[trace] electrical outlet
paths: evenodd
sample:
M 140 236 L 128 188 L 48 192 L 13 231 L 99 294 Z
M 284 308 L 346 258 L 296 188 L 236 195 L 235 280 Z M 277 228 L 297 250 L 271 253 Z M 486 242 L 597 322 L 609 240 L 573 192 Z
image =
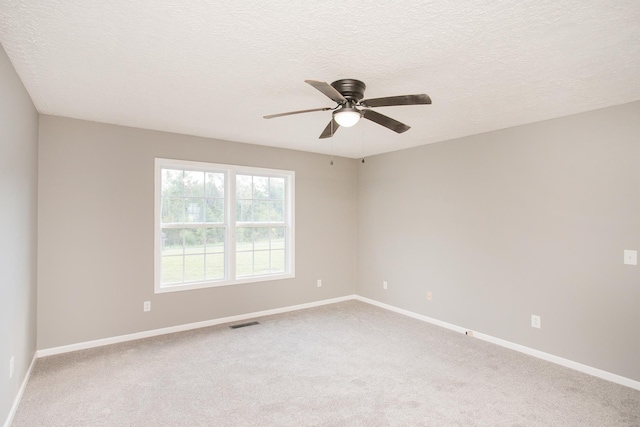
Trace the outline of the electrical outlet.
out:
M 428 301 L 432 301 L 432 295 L 431 291 L 428 291 L 427 294 L 427 299 Z
M 383 281 L 383 289 L 386 290 L 388 289 L 388 285 L 387 281 Z
M 532 315 L 531 318 L 531 326 L 534 328 L 541 328 L 541 320 L 540 316 L 536 315 Z
M 9 373 L 9 377 L 10 379 L 13 377 L 14 373 L 14 357 L 13 355 L 10 359 Z
M 317 286 L 318 288 L 322 287 L 322 281 L 323 280 L 319 279 L 317 281 Z
M 151 302 L 149 301 L 145 301 L 143 306 L 143 310 L 146 312 L 151 311 Z

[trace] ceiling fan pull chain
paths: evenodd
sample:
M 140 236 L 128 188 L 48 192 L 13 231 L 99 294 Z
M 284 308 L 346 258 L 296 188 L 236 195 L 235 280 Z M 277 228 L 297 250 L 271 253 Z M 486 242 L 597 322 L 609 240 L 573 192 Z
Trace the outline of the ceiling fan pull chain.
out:
M 331 158 L 330 165 L 332 166 L 334 165 L 333 156 L 334 158 L 333 149 L 333 140 L 332 138 L 330 143 L 331 145 Z M 331 129 L 331 136 L 332 136 L 334 132 L 333 125 L 334 121 L 332 119 L 330 123 Z
M 362 130 L 361 135 L 361 140 L 362 158 L 362 162 L 364 165 L 365 161 L 364 157 L 365 155 L 365 132 L 364 127 L 365 129 L 364 123 L 361 127 Z

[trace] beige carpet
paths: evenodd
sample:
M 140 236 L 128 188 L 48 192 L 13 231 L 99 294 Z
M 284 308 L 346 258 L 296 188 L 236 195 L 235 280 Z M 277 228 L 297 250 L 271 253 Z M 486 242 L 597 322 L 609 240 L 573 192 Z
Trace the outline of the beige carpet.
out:
M 424 426 L 640 426 L 640 392 L 359 302 L 350 301 L 317 308 L 261 318 L 258 325 L 233 330 L 224 325 L 45 358 L 38 360 L 12 426 Z

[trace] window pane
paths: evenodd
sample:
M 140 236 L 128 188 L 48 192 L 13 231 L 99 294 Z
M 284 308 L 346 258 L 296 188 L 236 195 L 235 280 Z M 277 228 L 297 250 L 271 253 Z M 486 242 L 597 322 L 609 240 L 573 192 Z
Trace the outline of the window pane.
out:
M 178 229 L 166 229 L 162 229 L 161 239 L 162 237 L 162 255 L 183 255 L 183 237 L 182 230 Z
M 253 274 L 253 252 L 238 252 L 236 255 L 236 275 L 239 277 L 245 276 L 249 276 Z
M 269 178 L 257 176 L 253 176 L 253 199 L 269 199 Z
M 259 275 L 264 274 L 268 274 L 270 271 L 270 251 L 256 251 L 254 254 L 254 274 Z
M 284 222 L 284 201 L 271 201 L 269 207 L 270 209 L 269 222 Z
M 257 201 L 259 200 L 253 202 L 253 222 L 269 222 L 270 211 L 270 203 L 272 202 L 266 201 Z
M 185 200 L 185 207 L 186 209 L 184 222 L 193 223 L 204 222 L 204 214 L 203 216 L 204 208 L 204 199 L 198 199 L 190 198 Z
M 236 222 L 252 222 L 252 200 L 238 200 L 236 203 Z
M 263 227 L 257 227 L 253 229 L 254 250 L 270 250 L 270 235 L 269 228 Z
M 285 249 L 285 227 L 279 227 L 277 228 L 271 228 L 271 249 Z
M 205 222 L 224 223 L 224 199 L 210 199 L 206 199 L 205 212 Z
M 248 227 L 239 227 L 236 231 L 236 251 L 253 251 L 253 229 Z
M 285 250 L 271 250 L 271 273 L 285 272 Z
M 175 197 L 162 197 L 162 223 L 179 223 L 183 221 L 184 215 L 184 199 Z
M 185 254 L 200 254 L 204 253 L 204 243 L 205 229 L 195 228 L 197 229 L 184 229 L 184 234 Z
M 269 190 L 269 198 L 273 200 L 284 200 L 284 178 L 269 178 L 270 183 Z
M 286 271 L 285 231 L 285 227 L 275 227 L 271 228 L 261 227 L 241 227 L 237 229 L 237 276 L 260 275 L 282 272 Z
M 204 280 L 204 255 L 188 255 L 184 257 L 184 268 L 185 273 L 184 282 L 196 281 L 200 281 Z
M 206 230 L 206 239 L 205 244 L 207 253 L 223 253 L 225 250 L 224 240 L 225 234 L 225 230 L 222 228 L 211 228 Z
M 194 171 L 184 171 L 184 195 L 188 197 L 204 197 L 204 172 Z
M 236 175 L 236 199 L 252 199 L 252 177 L 245 175 Z
M 223 173 L 205 173 L 205 193 L 206 197 L 213 198 L 224 198 L 225 176 Z
M 161 194 L 163 197 L 168 196 L 183 196 L 183 170 L 162 169 L 161 173 L 161 177 L 162 185 Z
M 224 279 L 224 254 L 206 254 L 206 280 L 217 280 Z
M 179 283 L 183 281 L 183 258 L 180 254 L 180 256 L 163 256 L 161 259 L 161 283 L 166 284 Z

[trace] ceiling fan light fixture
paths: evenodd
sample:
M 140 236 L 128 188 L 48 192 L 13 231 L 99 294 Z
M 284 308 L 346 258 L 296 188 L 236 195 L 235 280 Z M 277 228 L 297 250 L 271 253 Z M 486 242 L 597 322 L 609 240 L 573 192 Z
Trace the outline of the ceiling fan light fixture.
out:
M 353 126 L 360 120 L 361 116 L 361 112 L 357 109 L 353 107 L 346 107 L 334 112 L 333 115 L 334 120 L 342 127 L 349 127 Z

